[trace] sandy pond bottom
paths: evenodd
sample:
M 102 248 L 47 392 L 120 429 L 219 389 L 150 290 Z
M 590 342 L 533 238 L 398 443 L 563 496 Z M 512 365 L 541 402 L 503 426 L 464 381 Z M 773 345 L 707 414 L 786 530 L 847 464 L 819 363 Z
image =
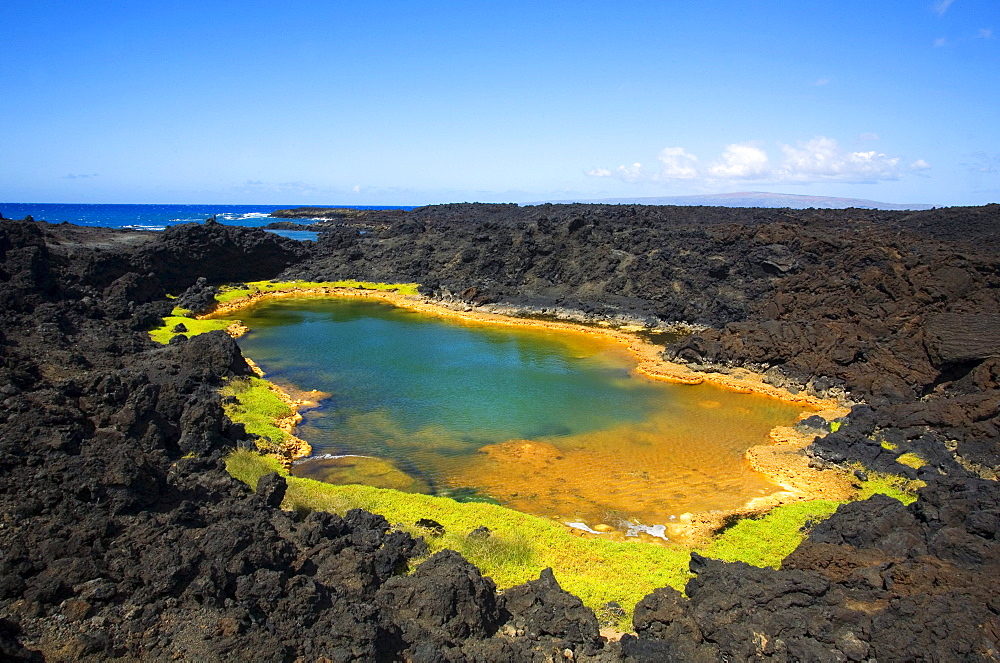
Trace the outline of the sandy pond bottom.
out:
M 296 433 L 313 444 L 315 456 L 295 465 L 293 474 L 336 483 L 360 483 L 409 491 L 495 501 L 518 510 L 600 530 L 625 531 L 677 522 L 686 513 L 738 509 L 752 499 L 781 490 L 777 485 L 750 469 L 743 455 L 749 447 L 766 442 L 772 427 L 792 424 L 803 408 L 763 396 L 733 392 L 709 385 L 679 385 L 652 380 L 635 373 L 636 361 L 620 344 L 587 334 L 531 328 L 497 327 L 444 319 L 374 301 L 341 299 L 290 298 L 265 301 L 239 314 L 252 331 L 239 342 L 275 382 L 324 392 L 316 407 L 303 411 L 304 420 Z

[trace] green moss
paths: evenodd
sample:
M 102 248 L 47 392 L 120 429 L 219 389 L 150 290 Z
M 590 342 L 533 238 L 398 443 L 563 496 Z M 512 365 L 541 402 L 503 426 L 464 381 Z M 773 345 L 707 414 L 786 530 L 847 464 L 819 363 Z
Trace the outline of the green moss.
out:
M 162 344 L 166 344 L 178 333 L 171 331 L 181 322 L 189 331 L 180 334 L 188 337 L 216 330 L 225 330 L 232 321 L 221 319 L 210 319 L 200 320 L 188 317 L 176 315 L 164 317 L 164 324 L 148 332 L 152 340 Z
M 776 507 L 761 517 L 743 519 L 725 530 L 699 552 L 705 556 L 726 561 L 742 561 L 758 567 L 779 567 L 782 560 L 796 548 L 806 536 L 812 524 L 823 520 L 831 515 L 839 507 L 840 502 L 825 500 L 813 500 Z
M 502 569 L 499 575 L 508 576 L 516 574 L 518 570 L 533 565 L 533 560 L 535 553 L 535 548 L 522 532 L 516 532 L 510 537 L 493 534 L 491 530 L 489 536 L 467 536 L 462 539 L 459 550 L 464 557 L 480 568 Z
M 867 499 L 876 494 L 883 494 L 898 500 L 904 504 L 909 505 L 917 499 L 917 490 L 927 484 L 918 480 L 910 480 L 905 477 L 868 471 L 866 480 L 862 481 L 855 499 L 862 500 Z M 862 469 L 858 464 L 855 469 Z
M 258 480 L 263 476 L 272 472 L 283 472 L 282 466 L 276 458 L 264 456 L 257 452 L 247 449 L 240 448 L 231 452 L 226 456 L 225 461 L 227 471 L 230 475 L 248 485 L 252 490 L 256 490 Z
M 915 453 L 910 452 L 899 455 L 896 459 L 897 462 L 914 469 L 918 469 L 928 464 L 925 460 Z
M 830 431 L 833 432 L 837 432 L 840 428 L 842 424 L 842 422 L 837 421 L 833 421 L 831 422 L 830 423 Z
M 897 445 L 883 439 L 880 443 L 881 448 L 888 450 L 895 450 L 897 447 Z
M 261 292 L 292 292 L 296 290 L 304 290 L 324 288 L 350 288 L 374 290 L 395 291 L 401 294 L 416 295 L 418 284 L 413 283 L 405 284 L 366 282 L 354 280 L 314 282 L 304 281 L 289 281 L 283 282 L 259 281 L 247 283 L 245 288 L 236 288 L 224 285 L 216 296 L 216 302 L 225 303 L 240 299 Z
M 293 415 L 292 411 L 269 387 L 267 381 L 257 377 L 231 379 L 221 391 L 224 398 L 223 408 L 227 416 L 234 422 L 244 424 L 247 432 L 259 436 L 257 444 L 260 449 L 267 452 L 276 451 L 278 446 L 291 436 L 276 425 L 274 421 Z

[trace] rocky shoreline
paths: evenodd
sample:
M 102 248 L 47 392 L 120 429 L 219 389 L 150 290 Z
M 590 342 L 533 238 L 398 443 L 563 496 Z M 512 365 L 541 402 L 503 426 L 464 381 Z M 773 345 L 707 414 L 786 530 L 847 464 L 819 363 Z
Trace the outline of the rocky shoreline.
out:
M 1000 384 L 998 206 L 906 212 L 585 206 L 450 205 L 368 218 L 372 231 L 336 224 L 307 246 L 260 231 L 208 224 L 180 226 L 155 234 L 0 221 L 0 393 L 4 406 L 0 416 L 0 656 L 16 660 L 196 659 L 201 660 L 636 660 L 998 660 L 1000 608 L 990 579 L 1000 576 L 1000 496 L 994 476 L 1000 463 Z M 326 280 L 346 278 L 425 283 L 428 298 L 454 297 L 470 307 L 498 304 L 700 325 L 702 330 L 666 347 L 665 355 L 701 372 L 759 368 L 773 385 L 822 393 L 839 388 L 865 404 L 807 451 L 814 464 L 856 463 L 925 480 L 918 501 L 907 507 L 889 497 L 851 503 L 814 528 L 778 571 L 692 557 L 686 596 L 668 588 L 650 594 L 635 611 L 635 635 L 603 643 L 595 616 L 547 575 L 497 596 L 491 582 L 456 554 L 438 553 L 404 576 L 397 573 L 421 553 L 422 544 L 362 510 L 340 517 L 279 511 L 283 481 L 269 476 L 253 495 L 226 474 L 220 458 L 247 436 L 223 416 L 217 389 L 224 377 L 250 373 L 232 339 L 219 331 L 157 347 L 144 333 L 174 306 L 164 295 L 183 293 L 203 276 L 218 284 L 275 277 Z M 896 461 L 905 452 L 927 461 L 919 470 Z

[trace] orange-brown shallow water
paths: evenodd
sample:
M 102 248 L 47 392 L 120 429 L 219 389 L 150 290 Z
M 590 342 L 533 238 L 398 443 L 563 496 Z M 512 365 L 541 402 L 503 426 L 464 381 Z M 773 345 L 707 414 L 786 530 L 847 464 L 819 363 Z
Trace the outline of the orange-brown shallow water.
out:
M 646 420 L 573 435 L 529 440 L 511 440 L 482 447 L 474 458 L 445 463 L 454 484 L 475 486 L 514 509 L 558 517 L 562 521 L 581 522 L 600 531 L 602 524 L 620 530 L 630 521 L 650 525 L 676 521 L 683 513 L 740 509 L 748 500 L 775 492 L 780 487 L 750 468 L 744 457 L 747 447 L 764 442 L 776 419 L 794 420 L 797 410 L 745 394 L 721 393 L 718 387 L 698 386 L 676 386 L 668 391 L 682 390 L 682 395 L 664 399 L 663 410 L 651 413 Z

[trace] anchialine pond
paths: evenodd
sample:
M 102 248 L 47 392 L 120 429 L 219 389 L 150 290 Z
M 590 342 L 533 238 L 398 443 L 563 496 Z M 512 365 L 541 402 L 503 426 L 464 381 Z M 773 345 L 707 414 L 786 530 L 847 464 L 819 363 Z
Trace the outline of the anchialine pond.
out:
M 590 530 L 643 531 L 656 535 L 693 513 L 738 511 L 749 502 L 781 490 L 780 486 L 753 470 L 744 457 L 748 447 L 768 443 L 771 429 L 793 424 L 803 410 L 799 405 L 713 386 L 672 384 L 639 374 L 635 357 L 621 344 L 594 334 L 532 327 L 504 327 L 440 317 L 365 299 L 299 297 L 263 300 L 239 314 L 251 331 L 239 340 L 245 354 L 257 361 L 273 382 L 322 391 L 316 406 L 305 410 L 296 434 L 312 443 L 314 456 L 296 464 L 291 473 L 336 483 L 359 483 L 408 491 L 487 500 Z

